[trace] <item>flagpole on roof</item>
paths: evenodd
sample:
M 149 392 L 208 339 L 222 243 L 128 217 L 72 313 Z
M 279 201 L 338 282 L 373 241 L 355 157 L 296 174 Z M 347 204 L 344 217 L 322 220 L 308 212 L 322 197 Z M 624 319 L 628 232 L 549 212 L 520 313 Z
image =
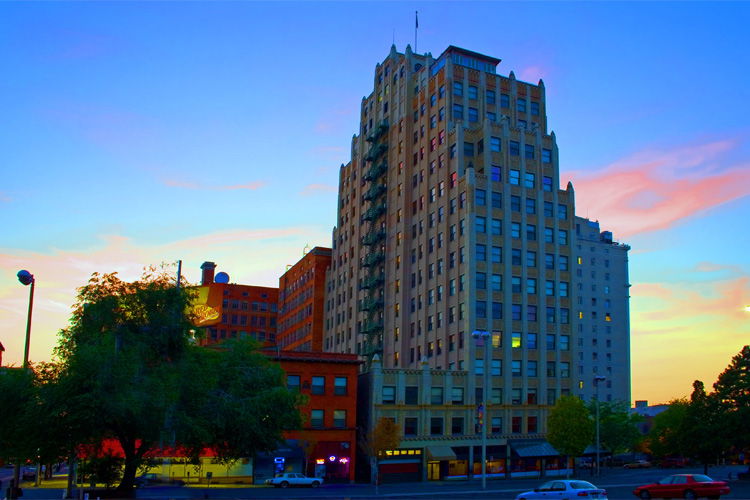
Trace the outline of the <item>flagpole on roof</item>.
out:
M 415 11 L 415 48 L 414 52 L 417 53 L 418 53 L 417 46 L 417 41 L 418 21 L 418 11 Z

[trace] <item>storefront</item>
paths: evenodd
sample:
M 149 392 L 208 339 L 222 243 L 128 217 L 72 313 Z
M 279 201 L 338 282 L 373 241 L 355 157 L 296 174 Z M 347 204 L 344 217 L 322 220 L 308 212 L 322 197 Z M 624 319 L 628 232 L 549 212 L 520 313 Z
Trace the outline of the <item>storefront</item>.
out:
M 386 451 L 386 457 L 380 460 L 379 468 L 380 482 L 384 484 L 388 484 L 410 482 L 417 482 L 422 480 L 422 459 L 423 457 L 421 449 L 399 449 Z
M 305 460 L 305 456 L 304 449 L 299 445 L 297 440 L 288 439 L 285 446 L 284 446 L 271 453 L 266 454 L 262 453 L 256 457 L 254 465 L 254 484 L 263 484 L 266 479 L 274 477 L 275 474 L 285 472 L 306 473 L 304 464 Z
M 545 440 L 510 440 L 509 444 L 511 447 L 511 457 L 509 467 L 510 477 L 539 477 L 563 475 L 573 471 L 569 464 L 567 466 L 564 458 Z
M 502 445 L 492 445 L 486 447 L 486 477 L 493 479 L 500 479 L 505 477 L 507 466 L 506 461 L 507 451 L 507 447 Z M 475 478 L 482 476 L 482 446 L 473 446 L 473 474 Z
M 349 483 L 350 473 L 350 469 L 352 461 L 352 450 L 349 442 L 319 442 L 315 447 L 313 454 L 313 470 L 308 470 L 307 475 L 313 474 L 316 477 L 320 477 L 324 478 L 327 484 L 336 483 Z
M 466 474 L 467 465 L 466 460 L 458 460 L 455 451 L 449 446 L 428 446 L 425 450 L 427 462 L 427 479 L 430 481 L 438 481 L 457 476 L 461 473 Z

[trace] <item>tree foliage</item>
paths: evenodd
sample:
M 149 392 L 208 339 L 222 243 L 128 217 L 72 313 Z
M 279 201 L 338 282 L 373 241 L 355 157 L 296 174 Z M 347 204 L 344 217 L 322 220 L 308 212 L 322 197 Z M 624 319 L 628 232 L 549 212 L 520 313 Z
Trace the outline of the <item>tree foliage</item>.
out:
M 732 443 L 737 449 L 745 452 L 750 451 L 750 346 L 744 346 L 740 353 L 733 357 L 731 364 L 720 374 L 717 381 L 713 386 L 715 393 L 722 403 L 726 411 L 726 424 L 731 430 L 730 434 Z
M 673 399 L 666 410 L 658 414 L 654 417 L 652 430 L 649 433 L 651 454 L 655 457 L 666 457 L 672 455 L 683 456 L 687 455 L 683 449 L 682 428 L 689 404 L 688 399 Z
M 714 462 L 730 447 L 729 430 L 726 425 L 726 414 L 721 401 L 716 393 L 710 395 L 706 393 L 703 382 L 696 380 L 693 385 L 694 389 L 681 426 L 682 449 L 687 456 L 698 460 L 704 464 L 704 472 L 707 473 L 708 464 Z
M 642 416 L 629 412 L 629 403 L 622 401 L 615 401 L 609 402 L 599 401 L 600 445 L 615 455 L 635 448 L 643 438 L 637 424 L 643 421 Z M 596 419 L 596 399 L 589 403 L 589 411 L 592 418 Z
M 235 341 L 218 350 L 194 346 L 191 341 L 193 324 L 186 311 L 193 292 L 187 287 L 176 288 L 174 275 L 163 267 L 146 269 L 142 278 L 133 282 L 121 281 L 116 274 L 94 274 L 88 284 L 79 289 L 70 327 L 62 331 L 56 353 L 61 363 L 58 386 L 60 412 L 65 414 L 72 437 L 79 444 L 95 444 L 104 439 L 117 439 L 124 453 L 124 471 L 119 490 L 131 490 L 139 466 L 162 446 L 176 446 L 194 459 L 210 448 L 222 462 L 230 462 L 241 457 L 252 457 L 260 451 L 274 451 L 282 441 L 282 429 L 299 427 L 298 397 L 284 388 L 282 371 L 256 352 L 250 341 Z
M 381 416 L 368 434 L 361 436 L 359 444 L 361 449 L 370 460 L 371 464 L 371 470 L 375 486 L 376 496 L 378 489 L 378 475 L 379 461 L 386 456 L 386 451 L 396 449 L 399 447 L 401 439 L 401 429 L 392 418 L 382 417 Z
M 548 424 L 547 441 L 562 454 L 568 456 L 580 456 L 593 439 L 595 430 L 595 424 L 590 417 L 589 413 L 582 400 L 574 396 L 562 396 L 556 403 L 554 407 L 549 413 L 547 425 Z
M 38 403 L 38 393 L 36 385 L 36 376 L 33 370 L 26 370 L 16 367 L 1 367 L 0 372 L 0 394 L 2 394 L 2 402 L 0 406 L 0 455 L 4 462 L 36 458 L 36 450 L 38 442 L 36 438 L 38 427 L 37 423 L 28 417 L 35 413 L 35 407 Z

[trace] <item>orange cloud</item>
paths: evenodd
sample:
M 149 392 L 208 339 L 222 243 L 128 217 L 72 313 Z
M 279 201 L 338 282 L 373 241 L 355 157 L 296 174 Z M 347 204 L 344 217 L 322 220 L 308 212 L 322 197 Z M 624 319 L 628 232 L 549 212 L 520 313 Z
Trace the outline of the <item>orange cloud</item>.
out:
M 315 183 L 306 186 L 301 190 L 300 195 L 303 196 L 312 196 L 320 194 L 335 193 L 337 192 L 337 187 L 323 184 Z
M 568 172 L 576 192 L 576 208 L 578 213 L 592 213 L 623 237 L 633 234 L 659 230 L 671 227 L 683 220 L 704 212 L 708 209 L 750 194 L 750 165 L 739 165 L 721 169 L 716 168 L 720 155 L 734 148 L 735 144 L 730 141 L 717 141 L 709 143 L 685 146 L 669 151 L 643 151 L 594 172 L 580 171 Z
M 244 184 L 235 185 L 215 186 L 201 185 L 191 182 L 184 182 L 168 180 L 164 183 L 170 187 L 176 187 L 189 189 L 219 191 L 236 190 L 244 189 L 251 190 L 256 190 L 266 186 L 264 181 L 251 182 Z

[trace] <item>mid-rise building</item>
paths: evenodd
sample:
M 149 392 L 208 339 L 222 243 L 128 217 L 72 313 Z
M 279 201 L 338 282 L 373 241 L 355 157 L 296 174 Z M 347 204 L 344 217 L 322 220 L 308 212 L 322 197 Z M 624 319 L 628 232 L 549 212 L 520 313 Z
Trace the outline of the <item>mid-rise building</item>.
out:
M 326 272 L 331 263 L 331 248 L 315 247 L 304 255 L 302 259 L 291 267 L 279 279 L 279 313 L 277 343 L 281 349 L 318 352 L 322 351 L 325 313 Z
M 600 231 L 599 222 L 576 216 L 575 278 L 578 321 L 578 353 L 577 368 L 578 388 L 576 392 L 584 401 L 589 401 L 596 396 L 598 382 L 599 400 L 604 401 L 622 400 L 630 408 L 631 394 L 629 299 L 630 286 L 628 274 L 628 256 L 629 246 L 615 241 L 610 231 Z M 597 382 L 596 377 L 605 378 Z

